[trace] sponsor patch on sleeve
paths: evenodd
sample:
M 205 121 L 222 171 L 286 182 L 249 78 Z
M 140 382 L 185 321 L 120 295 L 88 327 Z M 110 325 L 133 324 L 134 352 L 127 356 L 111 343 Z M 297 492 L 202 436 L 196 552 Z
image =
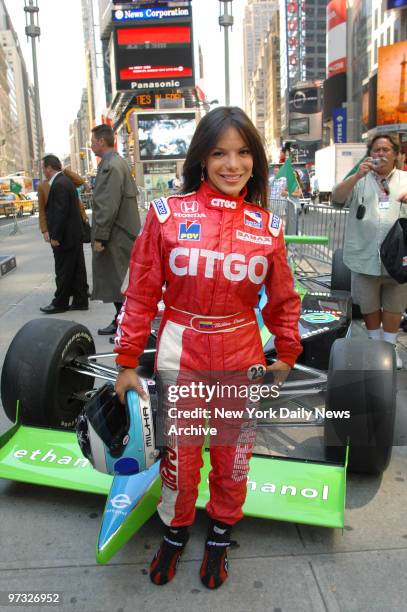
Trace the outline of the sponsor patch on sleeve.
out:
M 167 202 L 166 198 L 159 198 L 152 201 L 151 204 L 154 209 L 160 223 L 164 223 L 171 215 L 171 210 Z
M 282 228 L 282 222 L 279 216 L 270 213 L 269 216 L 269 221 L 268 228 L 272 236 L 277 237 L 278 237 Z

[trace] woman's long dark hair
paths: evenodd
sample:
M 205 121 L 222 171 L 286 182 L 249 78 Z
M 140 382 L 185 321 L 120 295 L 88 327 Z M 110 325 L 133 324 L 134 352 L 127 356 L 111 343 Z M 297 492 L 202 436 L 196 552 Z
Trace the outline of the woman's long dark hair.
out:
M 239 107 L 218 107 L 207 114 L 203 117 L 197 127 L 188 150 L 183 169 L 183 180 L 182 193 L 188 193 L 197 190 L 201 183 L 202 163 L 206 161 L 210 153 L 215 147 L 220 137 L 225 130 L 230 127 L 236 128 L 250 150 L 253 158 L 253 175 L 246 184 L 248 191 L 247 200 L 267 209 L 268 193 L 268 163 L 260 135 L 248 116 Z

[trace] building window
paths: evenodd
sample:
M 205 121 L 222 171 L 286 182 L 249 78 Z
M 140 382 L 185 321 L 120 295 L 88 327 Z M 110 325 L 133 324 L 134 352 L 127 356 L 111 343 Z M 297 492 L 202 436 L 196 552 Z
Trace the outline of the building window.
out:
M 376 8 L 374 12 L 374 29 L 375 31 L 378 27 L 378 8 Z
M 317 48 L 317 52 L 320 53 L 324 54 L 326 52 L 326 48 L 321 46 L 318 46 Z
M 306 46 L 306 53 L 315 53 L 315 47 L 313 46 Z
M 375 39 L 374 43 L 373 60 L 373 64 L 377 64 L 377 39 Z

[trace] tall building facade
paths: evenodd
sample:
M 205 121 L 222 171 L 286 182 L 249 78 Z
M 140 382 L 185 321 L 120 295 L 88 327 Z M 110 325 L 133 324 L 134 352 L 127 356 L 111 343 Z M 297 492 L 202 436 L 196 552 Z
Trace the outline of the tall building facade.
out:
M 110 1 L 102 3 L 98 0 L 82 0 L 82 12 L 86 67 L 87 85 L 88 116 L 89 120 L 89 130 L 96 125 L 102 123 L 104 117 L 106 113 L 106 108 L 107 104 L 104 71 L 104 56 L 101 37 L 101 8 L 105 14 L 110 14 L 111 5 Z
M 280 109 L 281 102 L 280 93 L 280 56 L 279 33 L 279 22 L 278 13 L 276 10 L 271 17 L 268 29 L 262 39 L 257 58 L 257 63 L 249 87 L 249 103 L 248 114 L 264 139 L 265 148 L 269 159 L 274 159 L 280 144 L 280 134 L 281 130 Z
M 36 153 L 34 145 L 29 100 L 29 80 L 22 52 L 5 5 L 4 0 L 0 0 L 0 44 L 2 52 L 0 60 L 1 64 L 0 71 L 0 99 L 0 111 L 2 119 L 2 127 L 0 127 L 0 155 L 7 166 L 8 172 L 20 171 L 31 176 L 33 169 L 33 165 Z
M 90 133 L 89 130 L 89 117 L 88 90 L 85 88 L 82 93 L 80 108 L 76 118 L 70 126 L 69 136 L 70 140 L 70 165 L 73 170 L 83 176 L 88 176 L 94 172 L 95 164 L 89 144 Z
M 328 0 L 307 0 L 307 2 L 293 2 L 289 0 L 279 0 L 280 21 L 281 97 L 284 102 L 281 108 L 282 134 L 288 136 L 289 109 L 288 104 L 290 92 L 299 87 L 301 83 L 319 81 L 325 79 L 326 67 L 326 9 Z
M 6 57 L 1 48 L 0 49 L 0 174 L 3 176 L 10 173 L 12 171 L 14 162 L 13 156 L 13 152 L 10 148 L 9 134 L 12 129 L 9 94 L 9 85 L 7 77 L 8 70 Z
M 278 10 L 278 0 L 248 0 L 245 12 L 243 26 L 243 73 L 244 103 L 245 109 L 249 116 L 253 117 L 253 96 L 252 81 L 258 69 L 259 63 L 259 52 L 272 17 Z
M 395 10 L 387 10 L 387 0 L 353 0 L 352 4 L 348 1 L 348 59 L 347 82 L 347 124 L 348 140 L 357 142 L 367 137 L 376 127 L 377 78 L 378 70 L 379 49 L 407 39 L 407 8 Z

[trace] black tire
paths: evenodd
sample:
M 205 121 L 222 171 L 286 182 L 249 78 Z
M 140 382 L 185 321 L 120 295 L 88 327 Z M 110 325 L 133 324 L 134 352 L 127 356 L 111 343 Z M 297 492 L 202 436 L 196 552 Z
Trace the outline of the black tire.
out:
M 333 255 L 331 275 L 331 290 L 343 290 L 351 292 L 351 272 L 350 270 L 343 261 L 343 249 L 337 249 Z M 352 303 L 352 319 L 362 319 L 362 314 L 358 304 Z
M 333 254 L 331 277 L 331 290 L 340 290 L 351 291 L 351 272 L 349 268 L 344 264 L 343 259 L 343 249 L 337 249 Z
M 94 379 L 63 367 L 77 357 L 96 353 L 92 336 L 87 328 L 75 322 L 48 318 L 31 320 L 21 328 L 13 340 L 6 354 L 1 377 L 1 394 L 4 410 L 10 420 L 15 421 L 17 401 L 19 400 L 19 421 L 25 425 L 49 427 L 74 430 L 77 417 L 83 405 L 81 400 L 72 395 L 93 389 Z
M 394 350 L 388 342 L 356 339 L 337 339 L 332 348 L 329 367 L 326 400 L 326 411 L 349 411 L 349 418 L 325 418 L 324 433 L 325 456 L 332 461 L 343 461 L 348 438 L 350 443 L 348 468 L 350 472 L 360 473 L 379 474 L 385 470 L 389 463 L 391 457 L 396 406 L 396 368 Z

